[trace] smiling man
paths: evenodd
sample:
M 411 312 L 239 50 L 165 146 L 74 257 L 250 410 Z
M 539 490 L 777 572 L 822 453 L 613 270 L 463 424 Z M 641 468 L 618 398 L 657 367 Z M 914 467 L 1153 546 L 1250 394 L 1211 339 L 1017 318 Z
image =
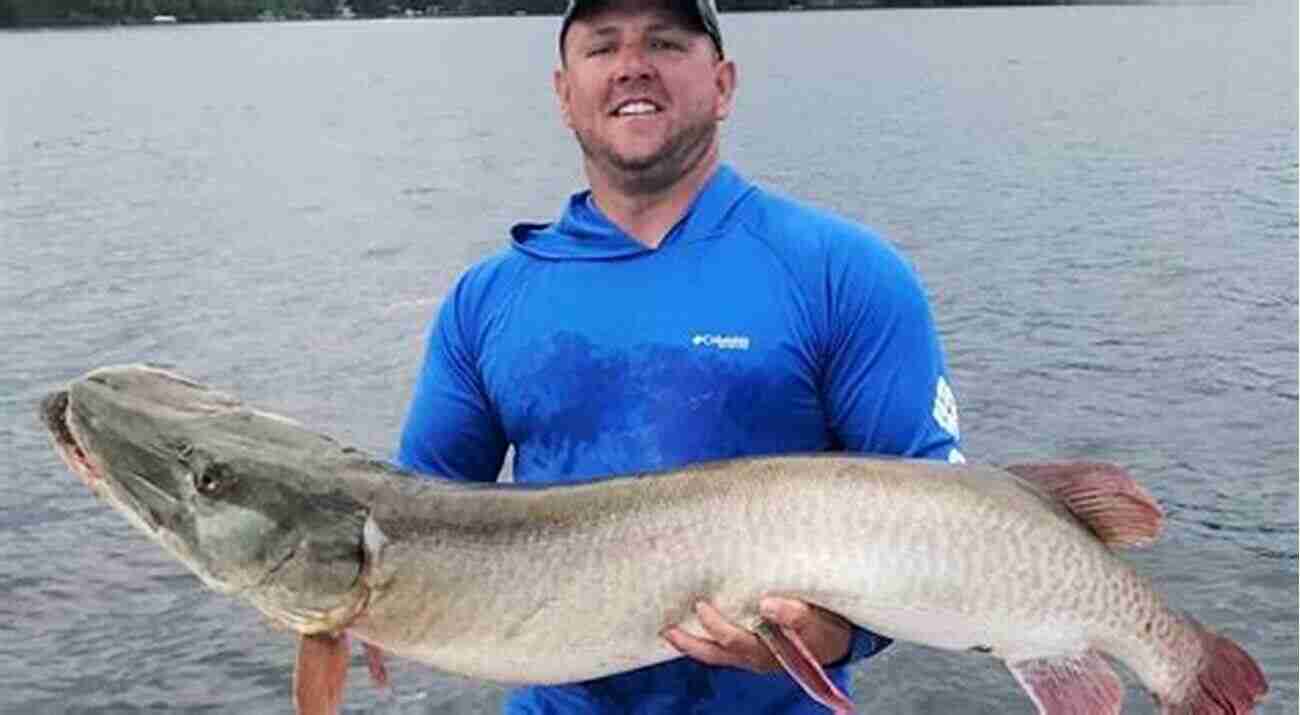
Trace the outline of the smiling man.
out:
M 565 122 L 574 132 L 583 151 L 586 172 L 598 205 L 614 222 L 631 228 L 631 236 L 654 249 L 719 165 L 718 125 L 730 113 L 736 80 L 735 65 L 723 58 L 716 18 L 710 6 L 696 13 L 670 2 L 572 3 L 561 31 L 561 67 L 555 71 L 554 84 Z
M 753 454 L 844 450 L 960 461 L 956 409 L 925 294 L 915 274 L 895 250 L 862 226 L 764 190 L 720 162 L 719 127 L 732 111 L 737 68 L 726 56 L 713 0 L 653 1 L 569 2 L 560 31 L 560 64 L 552 79 L 563 119 L 577 139 L 590 188 L 572 196 L 556 223 L 516 225 L 510 247 L 467 270 L 446 298 L 435 320 L 396 456 L 402 467 L 458 479 L 495 481 L 510 445 L 516 482 L 553 483 L 670 469 L 684 464 Z M 686 657 L 585 683 L 514 690 L 506 706 L 510 713 L 821 713 L 757 637 L 702 601 L 694 610 L 702 629 L 693 635 L 668 623 L 662 636 Z M 848 691 L 847 663 L 877 653 L 889 642 L 811 604 L 768 597 L 759 606 L 765 618 L 795 634 L 840 689 Z M 853 549 L 853 543 L 830 543 L 826 549 Z

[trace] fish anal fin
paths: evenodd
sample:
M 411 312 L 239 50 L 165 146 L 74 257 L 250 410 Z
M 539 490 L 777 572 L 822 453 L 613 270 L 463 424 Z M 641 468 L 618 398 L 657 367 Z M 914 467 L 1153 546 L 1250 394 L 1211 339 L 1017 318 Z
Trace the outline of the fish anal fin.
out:
M 349 662 L 348 637 L 344 634 L 318 634 L 300 636 L 294 676 L 294 701 L 296 715 L 336 715 L 342 702 Z
M 1163 512 L 1153 497 L 1121 468 L 1103 463 L 1079 462 L 1073 463 L 1018 464 L 1003 468 L 1037 487 L 1062 505 L 1086 525 L 1103 543 L 1113 548 L 1139 547 L 1153 543 L 1162 528 Z
M 832 710 L 835 715 L 852 715 L 856 712 L 853 703 L 833 682 L 796 632 L 791 629 L 762 621 L 754 630 L 785 670 L 803 689 L 814 700 Z
M 1111 666 L 1097 653 L 1088 651 L 1078 655 L 1008 662 L 1007 666 L 1037 706 L 1039 715 L 1119 715 L 1123 701 L 1123 685 Z

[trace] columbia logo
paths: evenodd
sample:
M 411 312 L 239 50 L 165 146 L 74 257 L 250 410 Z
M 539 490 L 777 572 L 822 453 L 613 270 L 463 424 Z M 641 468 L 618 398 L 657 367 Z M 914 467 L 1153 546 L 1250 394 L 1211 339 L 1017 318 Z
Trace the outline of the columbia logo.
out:
M 748 350 L 750 346 L 750 340 L 749 336 L 733 335 L 698 334 L 693 337 L 691 341 L 694 346 L 704 346 L 722 350 Z

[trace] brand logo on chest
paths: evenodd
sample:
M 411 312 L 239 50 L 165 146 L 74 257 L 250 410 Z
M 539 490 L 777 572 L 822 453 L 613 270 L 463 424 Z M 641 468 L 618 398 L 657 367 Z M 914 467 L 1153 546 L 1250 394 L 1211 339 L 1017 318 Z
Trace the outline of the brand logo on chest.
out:
M 750 350 L 751 339 L 746 335 L 695 334 L 691 339 L 692 346 L 711 348 L 719 350 Z

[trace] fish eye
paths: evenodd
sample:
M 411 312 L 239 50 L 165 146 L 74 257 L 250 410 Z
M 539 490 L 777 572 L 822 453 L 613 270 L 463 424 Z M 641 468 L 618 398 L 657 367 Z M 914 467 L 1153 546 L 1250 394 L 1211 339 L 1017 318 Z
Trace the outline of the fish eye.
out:
M 191 476 L 195 490 L 202 495 L 211 497 L 219 494 L 227 489 L 233 481 L 225 472 L 215 464 L 206 468 L 192 472 Z

